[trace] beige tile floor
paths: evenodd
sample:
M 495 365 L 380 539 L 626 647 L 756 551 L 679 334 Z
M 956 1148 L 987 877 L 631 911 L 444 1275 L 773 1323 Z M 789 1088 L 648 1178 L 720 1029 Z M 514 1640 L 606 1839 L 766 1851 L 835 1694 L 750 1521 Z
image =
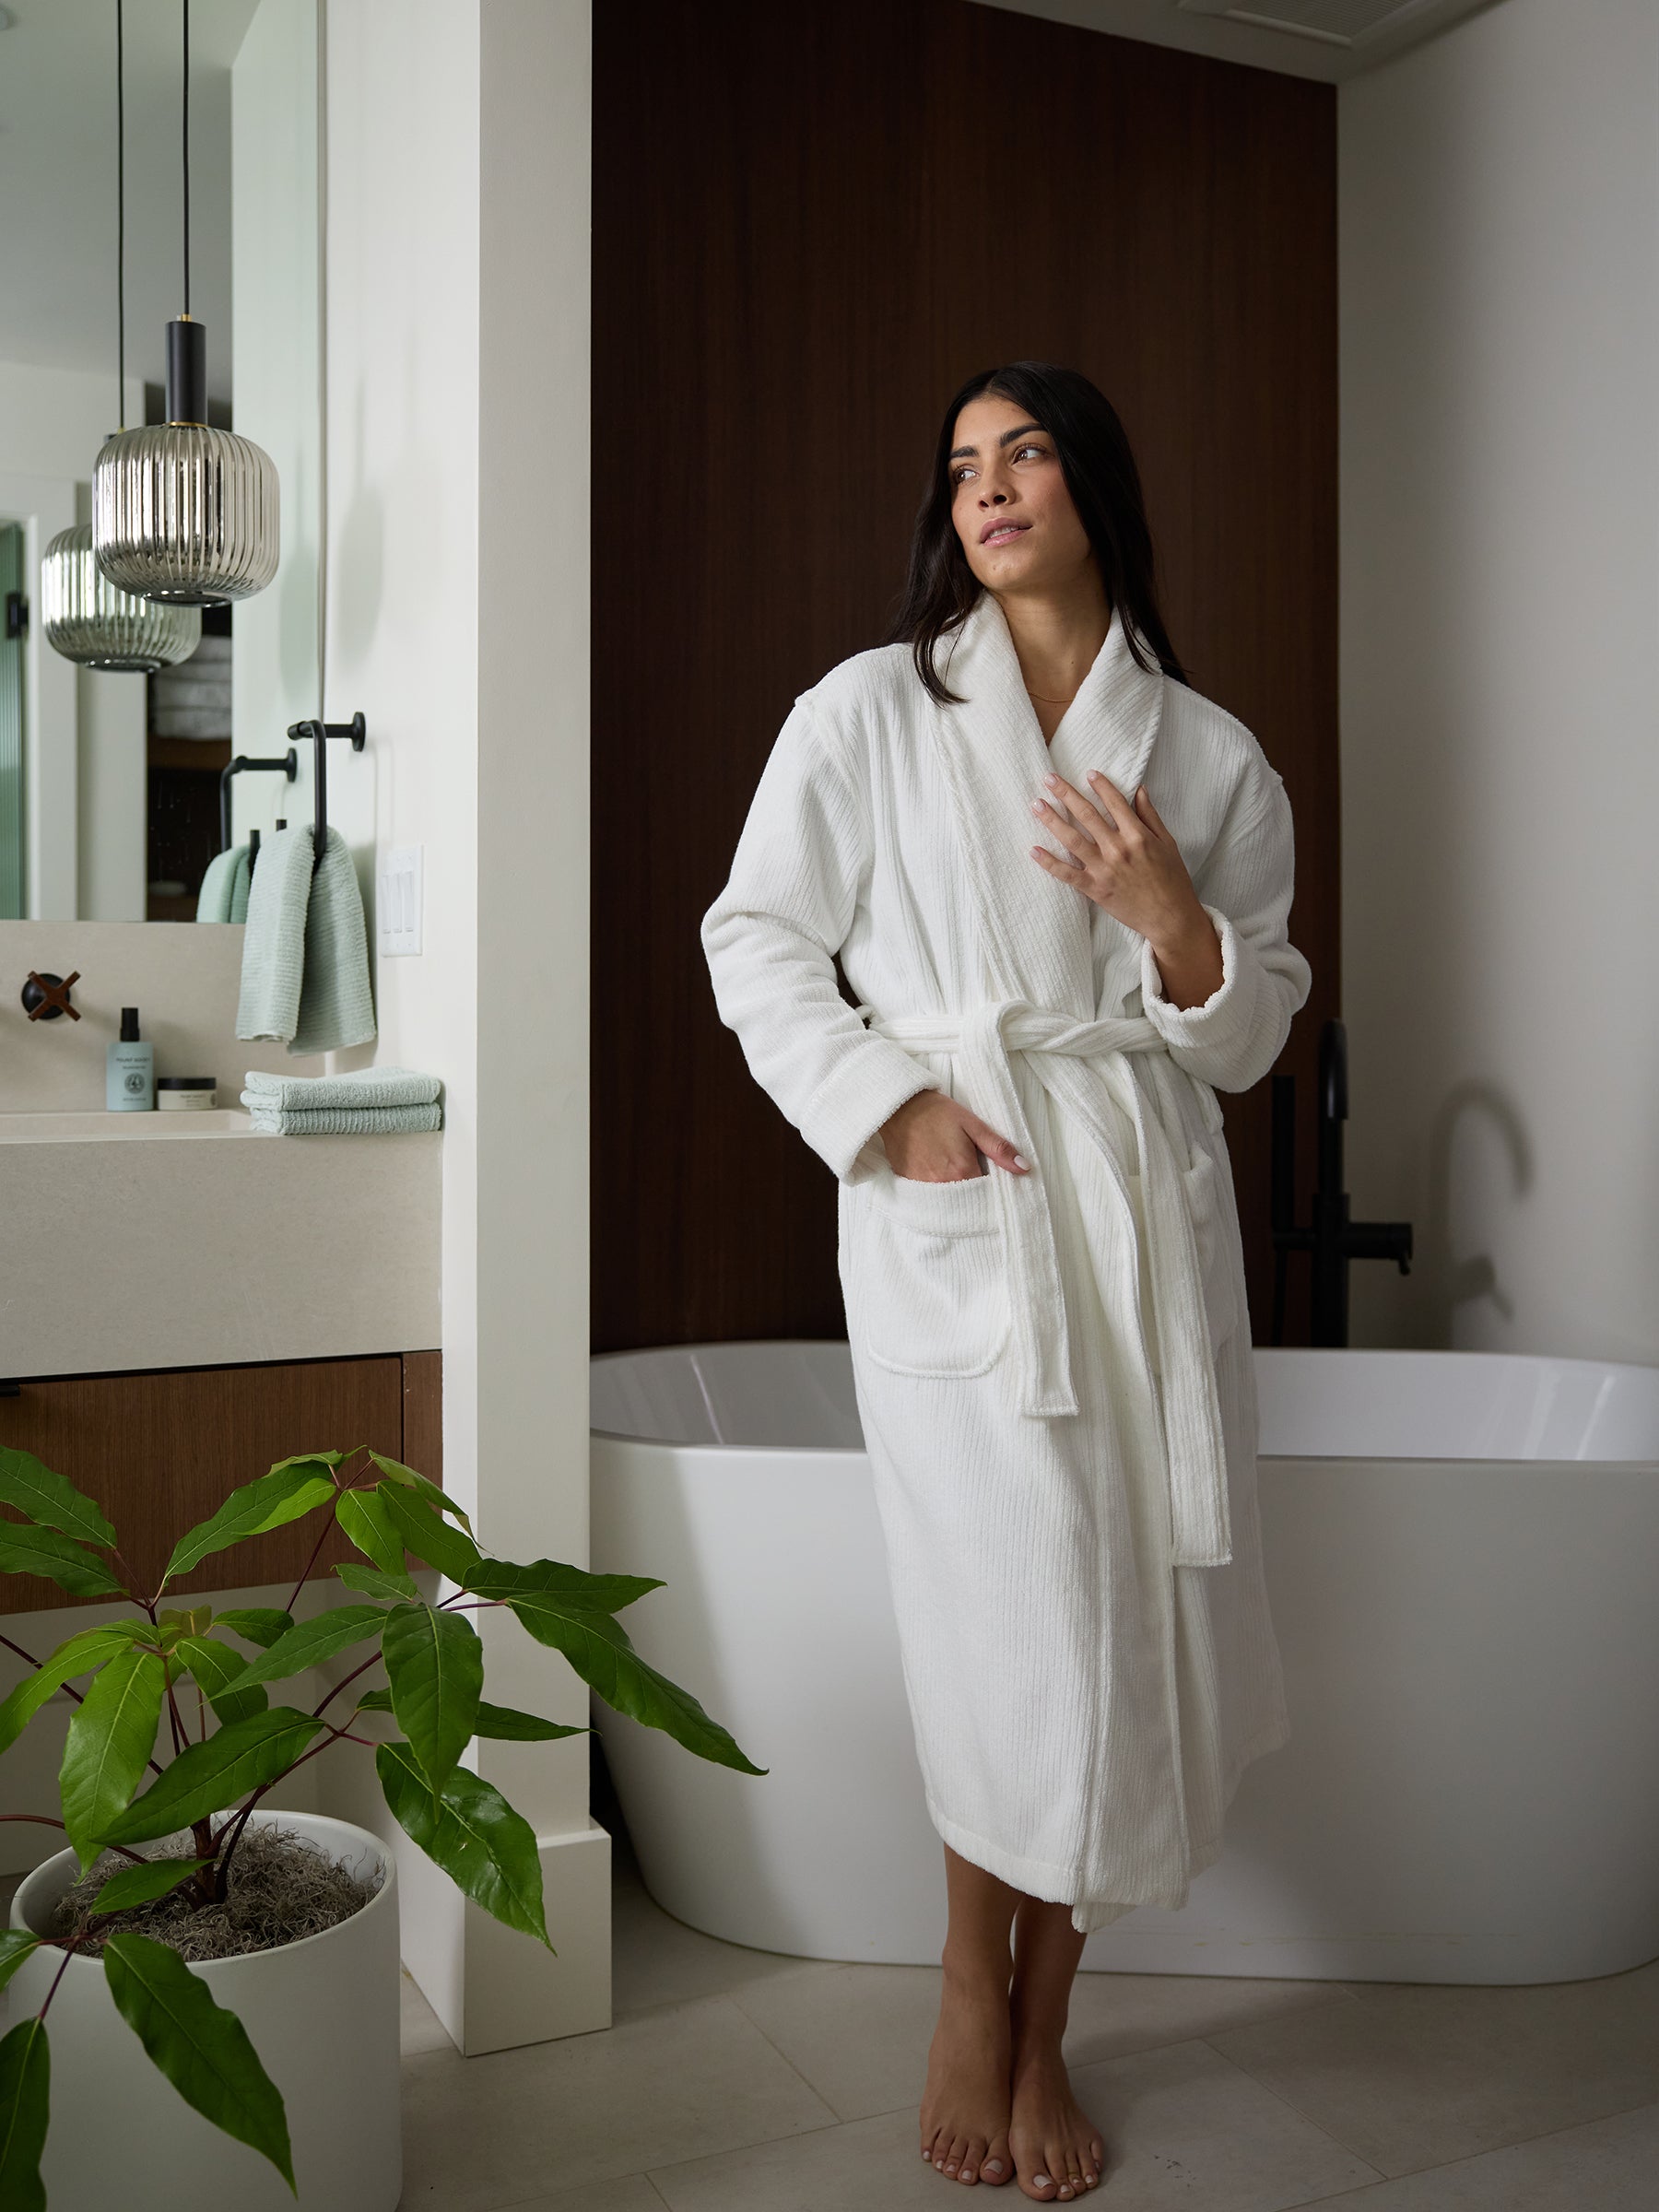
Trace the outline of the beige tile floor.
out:
M 1585 1983 L 1501 1988 L 1088 1974 L 1077 1982 L 1065 2052 L 1077 2095 L 1108 2139 L 1107 2177 L 1086 2199 L 1134 2212 L 1276 2212 L 1315 2205 L 1371 2212 L 1653 2212 L 1659 2204 L 1659 1959 L 1624 1973 Z M 406 1976 L 406 2183 L 404 2212 L 912 2212 L 968 2193 L 919 2161 L 916 2109 L 939 1992 L 936 1969 L 827 1964 L 754 1951 L 707 1938 L 666 1915 L 646 1895 L 618 1832 L 615 1890 L 614 2026 L 589 2035 L 464 2061 Z M 977 2194 L 981 2207 L 1030 2203 L 1013 2183 Z

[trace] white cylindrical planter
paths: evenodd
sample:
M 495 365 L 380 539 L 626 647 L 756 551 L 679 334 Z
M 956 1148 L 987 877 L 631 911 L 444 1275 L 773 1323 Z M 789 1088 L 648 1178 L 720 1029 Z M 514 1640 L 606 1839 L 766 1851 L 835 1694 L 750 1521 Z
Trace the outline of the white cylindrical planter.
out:
M 285 1811 L 254 1818 L 289 1829 L 361 1877 L 381 1870 L 381 1887 L 365 1909 L 332 1928 L 276 1948 L 194 1965 L 215 2001 L 235 2011 L 284 2100 L 302 2212 L 395 2212 L 402 2184 L 399 2087 L 400 1948 L 394 1861 L 375 1836 L 353 1825 L 324 1817 Z M 238 2212 L 294 2212 L 295 2199 L 271 2161 L 215 2126 L 188 2106 L 153 2063 L 113 2004 L 100 1959 L 72 1956 L 45 2018 L 51 2053 L 52 2120 L 41 2166 L 50 2212 L 91 2212 L 91 2206 L 121 2206 L 123 2212 L 200 2212 L 232 2205 Z M 13 1900 L 10 1924 L 41 1932 L 56 1900 L 79 1873 L 75 1854 L 66 1849 L 25 1877 Z M 28 1958 L 6 1993 L 10 2025 L 38 2010 L 65 1956 L 48 1945 Z

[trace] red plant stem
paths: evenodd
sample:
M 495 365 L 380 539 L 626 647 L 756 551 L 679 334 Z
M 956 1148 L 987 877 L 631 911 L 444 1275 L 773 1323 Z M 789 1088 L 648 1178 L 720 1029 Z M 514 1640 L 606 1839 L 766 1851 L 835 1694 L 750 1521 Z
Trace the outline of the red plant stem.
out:
M 326 1705 L 359 1676 L 381 1661 L 382 1654 L 378 1648 L 371 1656 L 362 1662 L 328 1691 L 312 1711 L 312 1717 L 321 1718 Z
M 118 1549 L 113 1546 L 107 1547 L 118 1571 L 125 1579 L 124 1593 L 133 1602 L 142 1606 L 154 1623 L 156 1618 L 155 1606 L 153 1601 L 137 1596 L 135 1588 L 137 1579 L 131 1568 Z
M 286 1780 L 303 1763 L 347 1735 L 347 1730 L 325 1724 L 329 1731 L 326 1740 L 311 1747 L 279 1773 L 256 1790 L 233 1820 L 229 1840 L 219 1855 L 217 1894 L 221 1900 L 225 1895 L 230 1861 L 251 1816 L 262 1798 Z
M 63 1820 L 50 1817 L 23 1814 L 0 1814 L 0 1822 L 26 1822 L 51 1826 L 66 1832 Z M 109 1844 L 104 1847 L 115 1850 L 131 1860 L 140 1864 L 147 1863 L 140 1853 L 120 1844 Z
M 171 1665 L 163 1659 L 167 1704 L 175 1756 L 179 1755 L 189 1743 L 175 1697 Z
M 46 2012 L 54 1995 L 71 1958 L 74 1954 L 73 1948 L 65 1945 L 64 1957 L 36 2018 L 43 2023 Z
M 33 1669 L 38 1671 L 41 1663 L 7 1636 L 0 1633 L 0 1643 L 21 1658 Z
M 337 1520 L 337 1504 L 339 1492 L 337 1488 L 330 1501 L 328 1512 L 312 1551 L 303 1569 L 284 1609 L 290 1614 L 332 1528 Z

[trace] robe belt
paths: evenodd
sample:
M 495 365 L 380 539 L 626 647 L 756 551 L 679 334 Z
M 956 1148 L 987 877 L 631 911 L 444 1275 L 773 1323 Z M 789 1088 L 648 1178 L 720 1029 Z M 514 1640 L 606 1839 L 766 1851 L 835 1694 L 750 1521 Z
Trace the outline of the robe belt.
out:
M 1231 1559 L 1224 1430 L 1206 1313 L 1201 1260 L 1187 1200 L 1187 1182 L 1159 1113 L 1147 1105 L 1124 1057 L 1091 1071 L 1083 1063 L 1169 1048 L 1146 1016 L 1084 1020 L 1009 998 L 960 1014 L 878 1017 L 861 1006 L 873 1031 L 918 1049 L 959 1055 L 975 1109 L 1033 1164 L 1024 1175 L 994 1169 L 1009 1264 L 1021 1413 L 1032 1417 L 1075 1416 L 1079 1410 L 1072 1376 L 1068 1325 L 1053 1225 L 1042 1172 L 1014 1082 L 1009 1056 L 1016 1050 L 1062 1109 L 1074 1115 L 1109 1161 L 1116 1162 L 1117 1138 L 1100 1100 L 1100 1084 L 1113 1074 L 1135 1125 L 1162 1378 L 1160 1414 L 1171 1502 L 1172 1564 L 1220 1565 Z

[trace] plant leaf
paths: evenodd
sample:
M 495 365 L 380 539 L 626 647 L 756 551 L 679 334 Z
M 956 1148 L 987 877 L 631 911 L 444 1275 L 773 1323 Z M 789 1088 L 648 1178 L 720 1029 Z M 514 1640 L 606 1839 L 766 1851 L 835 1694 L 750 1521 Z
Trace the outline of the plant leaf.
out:
M 383 1573 L 406 1578 L 404 1542 L 388 1517 L 377 1488 L 344 1490 L 339 1497 L 337 1513 L 340 1526 L 352 1545 Z
M 268 1648 L 282 1634 L 294 1626 L 293 1617 L 288 1612 L 274 1608 L 235 1608 L 222 1611 L 212 1618 L 213 1628 L 223 1628 L 263 1648 Z
M 412 1576 L 401 1569 L 395 1575 L 375 1567 L 343 1561 L 332 1571 L 345 1586 L 364 1594 L 393 1603 L 421 1602 L 421 1594 Z
M 206 1985 L 171 1947 L 126 1930 L 109 1935 L 103 1949 L 106 1975 L 112 1999 L 157 2066 L 189 2105 L 219 2128 L 268 2158 L 296 2193 L 285 2102 L 259 2059 L 239 2017 L 212 1999 Z
M 173 1760 L 147 1791 L 105 1829 L 101 1841 L 133 1844 L 167 1835 L 229 1807 L 244 1794 L 276 1779 L 327 1725 L 322 1720 L 291 1707 L 278 1706 L 222 1725 L 204 1742 L 193 1745 Z
M 566 1737 L 578 1733 L 594 1733 L 591 1727 L 555 1724 L 521 1711 L 480 1701 L 474 1731 L 475 1736 L 495 1740 L 539 1741 Z
M 174 1630 L 178 1634 L 202 1635 L 206 1634 L 213 1618 L 211 1606 L 206 1603 L 183 1608 L 163 1608 L 157 1614 L 158 1626 L 164 1630 Z
M 194 1527 L 177 1542 L 162 1580 L 190 1571 L 205 1558 L 252 1536 L 271 1531 L 300 1518 L 335 1496 L 335 1479 L 325 1454 L 310 1454 L 278 1464 L 266 1475 L 231 1491 L 209 1519 Z
M 134 1638 L 148 1627 L 133 1621 L 81 1631 L 63 1642 L 35 1672 L 18 1684 L 0 1704 L 0 1753 L 10 1747 L 43 1703 L 67 1682 L 99 1665 L 118 1652 L 131 1647 Z
M 385 1608 L 363 1604 L 332 1608 L 293 1626 L 250 1664 L 239 1682 L 242 1687 L 289 1677 L 335 1655 L 353 1644 L 380 1634 L 389 1616 Z
M 540 1865 L 534 1830 L 492 1786 L 466 1769 L 457 1768 L 448 1777 L 436 1801 L 410 1745 L 389 1742 L 376 1747 L 376 1767 L 389 1808 L 408 1835 L 466 1895 L 506 1925 L 536 1937 L 553 1950 L 546 1930 Z
M 100 1888 L 90 1908 L 93 1914 L 102 1914 L 140 1905 L 166 1896 L 201 1868 L 213 1864 L 213 1859 L 168 1857 L 125 1867 L 110 1877 Z
M 483 1680 L 483 1647 L 472 1624 L 462 1616 L 418 1604 L 397 1607 L 386 1616 L 382 1648 L 394 1712 L 435 1794 L 441 1789 L 474 1732 Z
M 471 1523 L 465 1512 L 456 1500 L 438 1485 L 401 1463 L 371 1451 L 368 1455 L 384 1477 L 397 1485 L 413 1491 L 436 1508 L 439 1512 L 453 1518 L 468 1535 L 472 1534 Z
M 523 1565 L 487 1558 L 463 1585 L 477 1595 L 508 1600 L 520 1594 L 546 1595 L 590 1612 L 613 1613 L 654 1589 L 665 1586 L 662 1578 L 619 1574 L 595 1575 L 566 1562 L 540 1559 Z
M 98 1505 L 62 1476 L 45 1466 L 35 1455 L 17 1448 L 0 1447 L 0 1501 L 10 1505 L 34 1521 L 96 1546 L 114 1547 L 117 1534 Z
M 74 1538 L 53 1529 L 0 1520 L 0 1571 L 32 1573 L 49 1578 L 75 1596 L 126 1595 L 112 1568 Z
M 131 1647 L 109 1658 L 70 1718 L 60 1774 L 63 1818 L 67 1837 L 85 1869 L 97 1855 L 110 1826 L 127 1807 L 154 1750 L 167 1680 L 166 1663 L 155 1653 Z
M 483 1564 L 483 1557 L 470 1536 L 451 1526 L 410 1488 L 389 1483 L 379 1486 L 376 1492 L 398 1534 L 407 1549 L 457 1583 L 465 1583 L 466 1578 Z
M 0 1991 L 5 1988 L 22 1963 L 45 1939 L 36 1936 L 29 1929 L 9 1929 L 0 1932 Z M 0 2205 L 6 2201 L 0 2194 Z
M 771 1771 L 752 1763 L 726 1730 L 707 1713 L 696 1698 L 647 1664 L 634 1649 L 624 1629 L 608 1615 L 572 1606 L 561 1598 L 535 1591 L 506 1595 L 506 1601 L 537 1641 L 561 1651 L 585 1681 L 616 1710 L 645 1724 L 659 1727 L 698 1756 L 757 1776 Z
M 44 2023 L 37 2017 L 27 2018 L 0 2040 L 0 2205 L 7 2212 L 45 2212 L 46 2197 L 39 2169 L 50 2115 L 50 2057 Z
M 591 1727 L 555 1724 L 534 1715 L 480 1700 L 473 1733 L 477 1738 L 528 1741 L 552 1740 L 581 1733 L 593 1733 Z M 358 1712 L 393 1712 L 390 1690 L 384 1688 L 369 1690 L 359 1700 Z
M 202 1689 L 219 1722 L 230 1722 L 267 1709 L 268 1694 L 261 1686 L 240 1686 L 239 1679 L 250 1665 L 245 1655 L 210 1636 L 190 1635 L 180 1637 L 176 1656 Z

